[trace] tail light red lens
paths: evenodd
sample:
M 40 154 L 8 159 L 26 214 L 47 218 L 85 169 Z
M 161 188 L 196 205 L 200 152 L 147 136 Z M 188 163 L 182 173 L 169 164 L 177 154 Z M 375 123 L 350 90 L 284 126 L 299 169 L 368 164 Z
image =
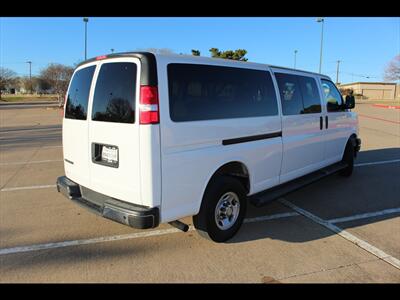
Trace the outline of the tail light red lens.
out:
M 140 120 L 140 124 L 159 124 L 159 102 L 158 91 L 157 86 L 140 86 L 140 105 L 139 110 Z

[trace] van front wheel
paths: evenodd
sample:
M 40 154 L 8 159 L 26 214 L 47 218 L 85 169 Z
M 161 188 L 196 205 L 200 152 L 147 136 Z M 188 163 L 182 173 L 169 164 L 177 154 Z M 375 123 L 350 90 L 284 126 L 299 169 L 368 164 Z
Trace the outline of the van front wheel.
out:
M 223 242 L 234 236 L 239 229 L 245 216 L 247 204 L 246 192 L 241 182 L 233 177 L 225 176 L 221 176 L 216 178 L 210 183 L 205 192 L 199 213 L 193 217 L 193 223 L 199 234 L 204 237 L 212 240 L 216 242 Z
M 350 139 L 347 143 L 343 157 L 342 161 L 347 164 L 347 167 L 340 172 L 339 174 L 344 177 L 349 177 L 352 175 L 354 166 L 354 152 L 355 152 L 353 144 L 351 140 Z

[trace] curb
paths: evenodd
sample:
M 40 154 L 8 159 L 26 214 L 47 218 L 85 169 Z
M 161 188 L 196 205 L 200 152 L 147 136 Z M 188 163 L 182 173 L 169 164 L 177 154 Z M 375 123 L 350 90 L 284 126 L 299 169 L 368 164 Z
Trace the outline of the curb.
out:
M 400 105 L 392 105 L 378 104 L 374 104 L 371 106 L 377 107 L 389 109 L 400 109 Z
M 46 101 L 36 102 L 6 102 L 0 101 L 0 106 L 17 105 L 51 105 L 53 104 L 58 105 L 58 102 L 56 101 Z

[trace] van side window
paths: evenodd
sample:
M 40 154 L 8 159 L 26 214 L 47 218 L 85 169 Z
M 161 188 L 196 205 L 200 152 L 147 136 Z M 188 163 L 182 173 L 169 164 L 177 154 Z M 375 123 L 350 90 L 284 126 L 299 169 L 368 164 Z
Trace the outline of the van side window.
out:
M 277 115 L 278 112 L 276 96 L 270 73 L 266 71 L 219 66 L 192 64 L 174 64 L 168 64 L 169 107 L 171 119 L 176 122 L 234 118 L 268 116 Z
M 298 80 L 298 76 L 293 75 L 289 74 L 279 73 L 274 73 L 277 80 L 281 98 L 282 108 L 283 115 L 295 115 L 303 113 L 303 104 L 300 85 Z
M 303 103 L 303 112 L 306 113 L 321 113 L 321 101 L 320 96 L 315 79 L 311 77 L 303 76 L 298 76 L 302 93 Z
M 67 100 L 65 110 L 65 118 L 71 119 L 86 120 L 87 116 L 87 110 L 89 93 L 92 80 L 95 68 L 95 66 L 89 66 L 91 67 L 84 68 L 77 71 L 74 75 L 69 88 L 67 96 Z
M 336 112 L 343 111 L 343 101 L 342 97 L 340 93 L 334 84 L 330 81 L 322 79 L 322 84 L 323 94 L 324 94 L 327 106 L 327 111 L 330 112 Z
M 135 119 L 135 104 L 137 67 L 135 63 L 104 63 L 101 67 L 97 80 L 94 95 L 92 113 L 92 120 L 99 121 L 127 123 L 134 123 Z

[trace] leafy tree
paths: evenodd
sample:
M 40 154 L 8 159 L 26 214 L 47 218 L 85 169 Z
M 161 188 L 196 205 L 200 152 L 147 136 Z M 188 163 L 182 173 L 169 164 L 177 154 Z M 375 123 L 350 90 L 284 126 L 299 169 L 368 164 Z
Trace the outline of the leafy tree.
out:
M 191 52 L 193 56 L 200 56 L 200 51 L 198 50 L 192 49 Z
M 0 67 L 0 100 L 1 98 L 1 91 L 6 89 L 10 87 L 15 84 L 16 84 L 16 73 L 13 71 L 7 68 Z
M 384 80 L 387 81 L 396 81 L 400 80 L 400 54 L 396 56 L 388 63 L 388 64 L 385 70 L 384 75 Z
M 211 48 L 209 51 L 211 52 L 211 56 L 215 58 L 219 58 L 236 60 L 241 61 L 247 61 L 248 59 L 244 57 L 247 53 L 247 50 L 242 49 L 232 50 L 221 51 L 217 48 Z
M 53 91 L 58 95 L 58 100 L 60 103 L 67 90 L 69 82 L 73 73 L 74 69 L 71 67 L 60 64 L 53 64 L 48 65 L 45 69 L 41 70 L 40 74 L 40 78 L 48 83 Z

